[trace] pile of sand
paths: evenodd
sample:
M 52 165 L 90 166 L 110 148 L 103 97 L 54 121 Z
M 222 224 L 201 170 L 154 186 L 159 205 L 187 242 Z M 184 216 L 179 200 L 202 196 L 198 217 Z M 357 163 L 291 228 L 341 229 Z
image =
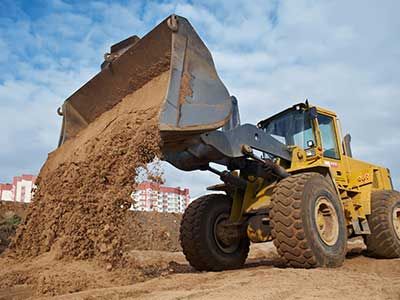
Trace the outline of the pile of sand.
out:
M 16 230 L 21 221 L 25 216 L 25 212 L 28 204 L 0 201 L 0 254 L 7 249 Z
M 125 246 L 124 252 L 132 250 L 147 250 L 170 251 L 174 252 L 177 251 L 181 251 L 179 239 L 179 230 L 181 218 L 181 214 L 175 213 L 142 212 L 132 212 L 127 215 L 126 231 L 124 236 Z
M 36 256 L 51 250 L 56 252 L 57 259 L 66 258 L 82 259 L 95 258 L 107 263 L 108 268 L 124 265 L 123 252 L 127 235 L 138 245 L 159 248 L 157 240 L 161 241 L 163 250 L 177 250 L 177 245 L 173 241 L 169 247 L 164 241 L 167 236 L 163 235 L 163 228 L 159 233 L 143 234 L 146 228 L 141 227 L 139 220 L 135 231 L 131 230 L 136 221 L 128 212 L 131 205 L 130 195 L 135 186 L 135 180 L 138 168 L 143 168 L 156 157 L 160 156 L 160 139 L 158 129 L 159 106 L 166 93 L 168 74 L 164 72 L 134 92 L 128 95 L 112 109 L 103 114 L 75 137 L 50 154 L 38 177 L 37 183 L 38 187 L 32 204 L 29 208 L 24 224 L 19 227 L 11 247 L 14 253 L 21 258 Z
M 9 295 L 21 294 L 21 300 L 33 295 L 56 295 L 75 292 L 90 289 L 132 284 L 147 280 L 156 277 L 163 276 L 189 269 L 181 252 L 170 252 L 179 248 L 178 238 L 181 215 L 177 214 L 152 212 L 141 212 L 127 211 L 126 232 L 122 235 L 123 247 L 123 256 L 121 260 L 125 264 L 121 267 L 108 269 L 102 262 L 95 258 L 82 260 L 70 259 L 59 259 L 59 251 L 55 247 L 50 251 L 37 256 L 21 260 L 19 256 L 14 257 L 12 252 L 7 255 L 0 256 L 0 299 L 14 298 Z M 146 249 L 155 249 L 167 251 L 155 251 Z
M 114 96 L 125 95 L 121 101 L 109 110 L 102 114 L 74 137 L 50 154 L 41 170 L 36 183 L 38 187 L 23 222 L 18 228 L 12 243 L 7 251 L 0 258 L 0 264 L 5 267 L 0 270 L 0 289 L 12 293 L 15 287 L 21 295 L 53 295 L 73 292 L 94 288 L 129 284 L 176 271 L 179 266 L 175 261 L 175 254 L 161 258 L 158 253 L 143 256 L 141 250 L 179 251 L 179 226 L 181 215 L 177 214 L 135 212 L 130 210 L 132 202 L 130 195 L 136 187 L 138 178 L 143 178 L 143 172 L 151 180 L 160 180 L 160 168 L 148 168 L 148 164 L 161 156 L 161 141 L 158 128 L 159 111 L 167 91 L 169 76 L 168 71 L 170 58 L 167 54 L 144 72 L 138 72 L 137 78 L 130 79 L 127 90 L 119 89 Z
M 33 201 L 28 208 L 25 220 L 18 228 L 9 250 L 0 259 L 0 264 L 4 266 L 0 273 L 0 289 L 10 292 L 16 287 L 29 295 L 53 295 L 73 292 L 94 288 L 128 284 L 173 272 L 179 265 L 174 262 L 174 256 L 161 258 L 157 255 L 141 258 L 141 250 L 179 251 L 179 226 L 181 214 L 135 212 L 130 210 L 132 200 L 130 196 L 136 186 L 139 172 L 143 180 L 143 169 L 150 179 L 155 180 L 160 178 L 159 168 L 147 169 L 149 163 L 161 155 L 160 150 L 161 142 L 158 129 L 159 107 L 165 96 L 168 83 L 168 74 L 164 72 L 159 74 L 146 84 L 127 96 L 110 110 L 104 113 L 72 139 L 50 154 L 40 173 L 36 182 L 38 186 Z
M 4 218 L 7 214 L 12 213 L 19 216 L 19 217 L 24 218 L 26 215 L 26 211 L 29 205 L 28 203 L 14 202 L 4 201 L 0 201 L 0 218 Z

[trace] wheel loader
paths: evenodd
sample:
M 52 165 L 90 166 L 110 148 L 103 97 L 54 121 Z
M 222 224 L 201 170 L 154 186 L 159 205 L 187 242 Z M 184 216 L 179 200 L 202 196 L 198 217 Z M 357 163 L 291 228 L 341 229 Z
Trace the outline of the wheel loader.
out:
M 240 124 L 238 100 L 230 94 L 217 74 L 210 52 L 186 18 L 172 14 L 142 38 L 133 36 L 112 46 L 110 52 L 105 55 L 100 72 L 67 99 L 58 111 L 63 117 L 59 146 L 71 139 L 103 113 L 115 106 L 126 96 L 146 87 L 161 71 L 169 75 L 164 97 L 155 99 L 159 105 L 159 129 L 162 140 L 162 159 L 185 171 L 201 170 L 219 175 L 221 183 L 207 188 L 214 192 L 194 200 L 185 210 L 180 229 L 180 239 L 183 251 L 190 264 L 197 270 L 216 271 L 241 267 L 248 256 L 250 242 L 255 243 L 273 241 L 286 266 L 304 268 L 341 266 L 345 258 L 347 239 L 358 236 L 364 237 L 367 255 L 380 258 L 400 258 L 400 194 L 394 190 L 389 169 L 358 160 L 352 157 L 349 134 L 342 138 L 338 116 L 333 112 L 306 102 L 296 104 L 255 124 Z M 268 108 L 268 103 L 260 98 L 260 107 Z

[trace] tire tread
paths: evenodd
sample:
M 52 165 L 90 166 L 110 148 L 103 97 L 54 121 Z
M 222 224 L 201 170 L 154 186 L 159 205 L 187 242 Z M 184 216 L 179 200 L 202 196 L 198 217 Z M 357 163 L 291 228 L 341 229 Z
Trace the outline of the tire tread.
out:
M 300 210 L 301 204 L 301 193 L 306 183 L 315 173 L 304 173 L 291 176 L 281 181 L 277 186 L 272 196 L 271 222 L 272 228 L 272 238 L 279 254 L 283 259 L 286 265 L 299 268 L 309 268 L 317 266 L 317 260 L 310 250 L 308 243 L 304 238 L 305 234 L 302 223 Z
M 182 218 L 180 229 L 180 240 L 184 255 L 192 267 L 200 271 L 217 271 L 238 268 L 243 265 L 247 257 L 249 250 L 249 242 L 247 239 L 244 243 L 244 247 L 241 251 L 239 259 L 231 262 L 231 265 L 226 265 L 213 256 L 202 239 L 202 229 L 200 221 L 208 212 L 212 201 L 230 201 L 226 195 L 220 194 L 211 194 L 209 195 L 205 195 L 193 201 L 186 209 Z
M 382 191 L 376 191 L 371 194 L 371 214 L 367 217 L 371 232 L 371 234 L 365 237 L 365 241 L 367 248 L 366 254 L 369 256 L 379 258 L 400 258 L 400 242 L 395 233 L 390 220 L 392 211 L 390 211 L 395 202 L 400 201 L 400 192 L 384 190 Z

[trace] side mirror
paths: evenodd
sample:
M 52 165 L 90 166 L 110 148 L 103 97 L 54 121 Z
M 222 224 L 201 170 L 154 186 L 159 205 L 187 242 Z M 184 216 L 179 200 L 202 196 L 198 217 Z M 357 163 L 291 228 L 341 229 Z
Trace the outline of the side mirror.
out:
M 351 144 L 351 136 L 350 134 L 346 134 L 343 139 L 342 145 L 345 153 L 348 157 L 352 157 Z

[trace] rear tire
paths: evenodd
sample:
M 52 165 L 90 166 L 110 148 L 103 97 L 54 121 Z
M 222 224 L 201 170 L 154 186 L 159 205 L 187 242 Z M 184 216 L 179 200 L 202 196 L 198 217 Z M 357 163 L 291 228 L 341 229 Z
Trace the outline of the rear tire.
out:
M 228 196 L 221 194 L 209 194 L 201 197 L 191 203 L 186 209 L 181 222 L 180 231 L 180 239 L 183 252 L 190 265 L 200 271 L 218 271 L 242 267 L 247 257 L 249 250 L 249 241 L 247 237 L 242 239 L 233 245 L 224 245 L 216 236 L 215 230 L 216 228 L 215 224 L 221 220 L 229 218 L 232 202 Z
M 370 228 L 372 234 L 365 236 L 365 241 L 367 248 L 366 254 L 369 256 L 379 258 L 400 258 L 400 193 L 396 191 L 389 191 L 377 191 L 372 193 L 371 198 L 371 215 L 367 216 L 367 218 Z
M 343 210 L 338 197 L 331 183 L 318 173 L 303 173 L 294 175 L 284 179 L 277 184 L 272 196 L 271 223 L 273 240 L 278 252 L 288 266 L 299 268 L 328 267 L 336 267 L 341 266 L 345 258 L 347 239 L 347 235 Z

